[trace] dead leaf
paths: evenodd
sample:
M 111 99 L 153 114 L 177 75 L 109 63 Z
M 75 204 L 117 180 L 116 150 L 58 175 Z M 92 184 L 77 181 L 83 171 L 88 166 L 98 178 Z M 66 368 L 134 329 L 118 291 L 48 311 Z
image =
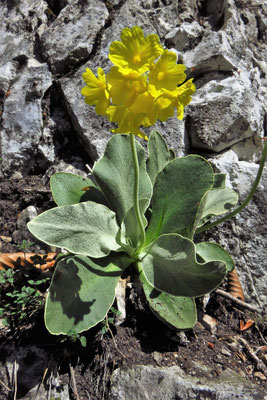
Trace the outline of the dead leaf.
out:
M 8 253 L 0 254 L 0 270 L 9 268 L 22 267 L 27 267 L 31 266 L 43 270 L 50 268 L 55 264 L 55 259 L 57 255 L 56 253 L 41 254 L 31 253 L 26 253 L 20 252 L 18 253 Z
M 240 320 L 240 331 L 244 331 L 250 328 L 251 326 L 254 322 L 253 320 L 249 319 L 245 324 L 244 321 Z

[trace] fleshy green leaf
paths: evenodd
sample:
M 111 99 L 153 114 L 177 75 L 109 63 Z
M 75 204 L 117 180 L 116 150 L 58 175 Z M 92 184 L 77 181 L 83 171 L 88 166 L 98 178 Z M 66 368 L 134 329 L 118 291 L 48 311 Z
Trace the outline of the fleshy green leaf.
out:
M 152 201 L 152 215 L 147 232 L 147 239 L 146 244 L 150 243 L 159 236 L 164 233 L 172 233 L 180 231 L 192 223 L 194 219 L 200 202 L 203 195 L 212 188 L 214 181 L 214 175 L 210 164 L 204 158 L 194 155 L 175 159 L 169 162 L 161 172 L 157 175 L 154 186 L 154 191 Z
M 159 291 L 151 286 L 145 277 L 143 273 L 140 274 L 140 279 L 143 285 L 144 292 L 152 312 L 163 322 L 168 325 L 172 328 L 181 329 L 189 329 L 193 327 L 197 321 L 197 315 L 195 302 L 193 298 L 187 297 L 173 296 L 167 293 Z
M 123 135 L 117 134 L 111 138 L 107 144 L 104 156 L 94 165 L 93 172 L 98 185 L 101 189 L 107 199 L 110 207 L 116 213 L 119 224 L 121 224 L 129 209 L 133 206 L 134 190 L 134 181 L 135 183 L 133 157 L 132 155 L 129 135 Z M 139 199 L 145 198 L 150 199 L 152 194 L 152 185 L 149 177 L 146 171 L 145 162 L 145 152 L 142 146 L 136 141 L 135 141 L 139 163 L 140 178 L 139 191 Z
M 222 189 L 213 189 L 207 192 L 203 197 L 200 203 L 196 217 L 195 224 L 196 228 L 201 226 L 209 220 L 213 216 L 217 216 L 225 213 L 235 205 L 238 201 L 238 194 L 233 190 L 229 188 L 224 188 Z
M 225 188 L 225 184 L 226 174 L 220 173 L 215 173 L 214 176 L 215 180 L 214 182 L 213 189 L 220 189 L 218 188 L 222 189 Z
M 88 178 L 73 174 L 64 172 L 59 172 L 52 175 L 50 181 L 50 185 L 52 192 L 53 198 L 55 202 L 58 206 L 77 204 L 77 203 L 91 200 L 101 204 L 106 204 L 106 201 L 103 195 L 98 189 L 96 185 Z
M 147 171 L 150 177 L 153 186 L 155 181 L 157 174 L 165 167 L 167 163 L 173 159 L 165 141 L 161 135 L 156 131 L 152 131 L 149 137 L 148 144 L 148 153 L 149 155 L 147 161 Z
M 116 214 L 103 205 L 88 201 L 83 203 L 58 207 L 46 211 L 38 216 L 28 223 L 28 227 L 31 233 L 40 240 L 52 246 L 60 247 L 64 248 L 72 253 L 87 255 L 93 257 L 103 257 L 107 255 L 113 250 L 118 250 L 120 246 L 115 239 L 118 233 L 119 228 L 116 221 Z
M 132 206 L 128 211 L 123 221 L 122 220 L 121 231 L 121 238 L 120 240 L 124 243 L 128 245 L 128 244 L 134 249 L 137 247 L 140 237 L 141 232 L 140 231 L 139 225 L 137 224 L 134 206 Z M 143 221 L 143 226 L 146 227 L 147 225 L 147 221 L 144 215 L 145 212 L 149 204 L 149 199 L 140 199 L 139 203 L 140 211 Z
M 61 334 L 76 334 L 89 329 L 94 326 L 103 319 L 114 302 L 116 286 L 123 271 L 131 264 L 132 260 L 126 256 L 115 255 L 100 259 L 91 259 L 85 256 L 75 256 L 67 257 L 59 261 L 56 267 L 54 275 L 50 286 L 45 308 L 45 324 L 50 333 L 58 335 Z
M 197 256 L 201 258 L 201 262 L 207 262 L 213 260 L 221 261 L 225 263 L 226 265 L 227 273 L 231 272 L 234 268 L 234 262 L 231 256 L 219 245 L 215 243 L 206 242 L 202 242 L 197 244 L 196 243 L 196 248 Z
M 196 248 L 192 241 L 177 234 L 164 234 L 155 240 L 152 244 L 148 246 L 140 256 L 142 265 L 146 278 L 152 286 L 159 290 L 175 296 L 196 297 L 201 296 L 215 289 L 222 281 L 226 273 L 226 267 L 224 262 L 218 261 L 211 261 L 201 264 L 196 261 Z

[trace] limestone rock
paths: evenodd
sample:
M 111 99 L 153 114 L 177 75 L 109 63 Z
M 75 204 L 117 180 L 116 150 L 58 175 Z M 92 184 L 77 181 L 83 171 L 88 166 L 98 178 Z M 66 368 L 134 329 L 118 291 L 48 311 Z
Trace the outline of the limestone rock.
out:
M 49 71 L 47 64 L 40 63 L 35 59 L 29 59 L 22 71 L 18 76 L 11 89 L 10 94 L 5 100 L 4 111 L 2 117 L 1 136 L 3 167 L 3 171 L 8 174 L 14 173 L 16 169 L 20 170 L 23 174 L 27 174 L 35 162 L 36 147 L 41 137 L 43 125 L 41 104 L 44 93 L 52 85 L 52 77 Z
M 231 220 L 208 231 L 207 235 L 218 243 L 228 251 L 233 257 L 246 297 L 263 308 L 267 302 L 266 288 L 267 284 L 266 265 L 267 254 L 266 245 L 266 217 L 267 209 L 266 202 L 267 180 L 267 169 L 265 166 L 260 184 L 254 196 L 248 206 L 239 214 Z M 238 161 L 236 154 L 232 150 L 217 158 L 210 160 L 215 168 L 216 172 L 228 173 L 228 185 L 238 192 L 240 199 L 240 203 L 245 200 L 255 180 L 259 165 L 243 161 Z
M 263 113 L 262 106 L 242 80 L 235 77 L 231 77 L 220 81 L 212 80 L 199 89 L 193 97 L 192 101 L 188 108 L 189 132 L 192 145 L 196 148 L 203 148 L 217 152 L 224 150 L 234 144 L 254 135 L 259 134 L 263 135 Z
M 62 97 L 76 131 L 78 134 L 83 144 L 91 159 L 94 161 L 100 157 L 104 152 L 105 147 L 108 140 L 112 135 L 110 131 L 112 125 L 106 117 L 97 115 L 94 110 L 94 107 L 89 107 L 84 102 L 83 96 L 81 94 L 81 88 L 85 85 L 82 79 L 82 73 L 86 71 L 83 66 L 71 79 L 67 78 L 61 79 L 60 86 Z M 92 69 L 95 73 L 96 70 Z
M 68 71 L 73 67 L 86 60 L 90 56 L 99 31 L 104 25 L 109 14 L 105 4 L 99 1 L 88 0 L 81 2 L 76 0 L 69 3 L 60 13 L 57 19 L 47 28 L 39 33 L 40 40 L 43 51 L 43 55 L 50 65 L 53 72 L 60 73 Z
M 7 354 L 5 368 L 0 363 L 0 370 L 2 376 L 8 375 L 5 380 L 8 382 L 12 382 L 14 378 L 14 374 L 16 374 L 17 390 L 17 397 L 23 400 L 43 400 L 47 399 L 48 393 L 47 388 L 41 383 L 44 376 L 45 370 L 49 365 L 49 354 L 44 350 L 35 346 L 26 346 L 15 349 L 10 346 L 6 346 L 5 351 Z M 55 398 L 59 400 L 69 400 L 69 393 L 68 386 L 61 383 L 59 379 L 50 372 L 49 383 L 50 388 L 49 392 L 50 398 Z
M 193 47 L 195 42 L 196 43 L 203 32 L 203 27 L 196 21 L 191 22 L 193 23 L 185 22 L 178 27 L 173 28 L 166 36 L 166 41 L 176 48 L 177 50 L 182 51 L 186 51 Z
M 46 24 L 47 18 L 45 11 L 47 8 L 47 3 L 43 0 L 24 0 L 16 1 L 13 0 L 9 1 L 0 1 L 0 13 L 1 17 L 0 26 L 0 52 L 1 56 L 0 61 L 0 66 L 4 65 L 8 63 L 21 60 L 29 57 L 33 57 L 35 50 L 35 32 L 42 24 Z
M 181 399 L 185 400 L 202 399 L 235 400 L 240 399 L 240 394 L 243 400 L 266 400 L 267 396 L 265 396 L 264 391 L 255 385 L 249 382 L 233 371 L 227 369 L 221 372 L 219 377 L 212 375 L 212 370 L 206 367 L 205 368 L 198 363 L 198 368 L 203 373 L 201 377 L 186 375 L 182 369 L 178 366 L 157 368 L 150 366 L 137 366 L 131 369 L 118 369 L 114 371 L 111 380 L 111 393 L 114 399 L 119 400 L 156 400 L 160 399 L 165 400 Z

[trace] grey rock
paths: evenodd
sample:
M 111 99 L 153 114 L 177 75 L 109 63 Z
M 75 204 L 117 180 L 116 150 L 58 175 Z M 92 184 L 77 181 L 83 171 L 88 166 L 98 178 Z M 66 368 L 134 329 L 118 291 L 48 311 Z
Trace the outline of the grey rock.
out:
M 78 134 L 82 142 L 92 161 L 94 161 L 102 155 L 106 146 L 107 141 L 112 135 L 110 131 L 112 125 L 106 117 L 97 115 L 94 110 L 94 107 L 90 107 L 84 103 L 84 99 L 80 92 L 82 87 L 86 85 L 82 80 L 82 73 L 86 71 L 83 66 L 71 79 L 67 78 L 61 79 L 60 84 L 61 91 L 64 102 L 76 131 Z M 92 68 L 93 72 L 96 73 L 96 69 Z
M 267 168 L 265 167 L 261 181 L 254 196 L 248 206 L 239 214 L 229 221 L 209 231 L 209 236 L 232 254 L 246 297 L 252 302 L 264 308 L 267 303 L 267 299 L 266 288 L 267 284 L 266 265 L 267 254 L 266 245 L 266 215 L 267 209 L 266 202 L 267 180 Z M 211 161 L 217 172 L 228 173 L 228 185 L 238 192 L 241 202 L 245 200 L 255 180 L 259 165 L 243 161 L 238 161 L 236 154 L 232 150 L 210 161 Z
M 91 53 L 99 31 L 104 25 L 109 13 L 104 3 L 100 1 L 87 0 L 83 1 L 76 0 L 69 3 L 60 13 L 57 19 L 47 28 L 39 32 L 40 40 L 43 52 L 43 55 L 50 65 L 53 72 L 60 73 L 68 71 L 73 67 L 88 59 Z
M 0 87 L 2 91 L 7 92 L 10 88 L 10 84 L 14 79 L 17 74 L 17 71 L 19 66 L 19 62 L 17 61 L 9 61 L 4 64 L 0 66 Z
M 207 73 L 211 71 L 232 72 L 240 63 L 238 58 L 232 50 L 231 46 L 231 42 L 229 38 L 225 32 L 214 32 L 206 31 L 198 45 L 191 50 L 187 51 L 183 56 L 183 61 L 187 68 L 195 67 L 195 75 Z
M 1 136 L 3 167 L 3 172 L 7 174 L 14 173 L 17 169 L 24 175 L 28 173 L 35 161 L 36 148 L 41 138 L 43 126 L 42 111 L 42 107 L 41 103 L 45 92 L 52 84 L 52 77 L 47 65 L 40 63 L 35 59 L 29 59 L 23 70 L 19 74 L 11 89 L 10 94 L 5 100 L 4 111 L 2 117 L 2 124 L 0 132 Z
M 169 32 L 168 33 L 165 38 L 167 42 L 174 46 L 177 50 L 182 51 L 186 51 L 193 47 L 195 42 L 199 41 L 199 37 L 203 34 L 203 28 L 196 20 L 191 23 L 187 22 L 182 23 L 179 27 L 176 27 Z
M 199 89 L 193 97 L 193 99 L 188 108 L 189 132 L 192 145 L 197 148 L 203 148 L 217 152 L 227 149 L 232 145 L 256 134 L 263 136 L 263 121 L 264 117 L 261 103 L 257 99 L 253 94 L 248 86 L 242 80 L 235 77 L 231 77 L 220 81 L 216 81 L 212 80 Z M 258 147 L 252 144 L 255 152 Z
M 26 346 L 15 349 L 10 346 L 5 346 L 5 353 L 9 353 L 6 358 L 5 368 L 0 365 L 1 376 L 5 376 L 7 371 L 6 382 L 13 382 L 16 375 L 17 387 L 17 392 L 21 400 L 45 400 L 48 398 L 55 398 L 59 400 L 69 400 L 68 386 L 61 383 L 57 376 L 57 372 L 51 368 L 51 362 L 49 353 L 42 349 L 36 346 Z M 49 366 L 49 374 L 47 377 L 49 383 L 50 391 L 42 382 L 45 372 Z
M 175 399 L 190 400 L 198 399 L 237 400 L 242 396 L 242 400 L 266 400 L 267 397 L 262 389 L 244 379 L 240 375 L 229 369 L 223 370 L 217 378 L 212 374 L 212 370 L 197 363 L 198 370 L 202 373 L 200 377 L 188 375 L 178 366 L 168 367 L 137 366 L 131 369 L 118 369 L 114 371 L 111 380 L 111 394 L 118 400 L 171 400 Z
M 15 61 L 22 61 L 26 58 L 33 57 L 35 50 L 35 32 L 42 24 L 46 24 L 47 18 L 45 11 L 47 8 L 47 3 L 43 0 L 22 0 L 18 1 L 0 1 L 0 13 L 1 17 L 0 26 L 0 52 L 1 56 L 0 61 L 0 66 L 4 65 L 7 63 Z
M 35 207 L 33 206 L 28 206 L 26 209 L 22 210 L 17 220 L 17 227 L 19 230 L 23 230 L 27 229 L 27 223 L 31 220 L 37 216 L 37 211 Z

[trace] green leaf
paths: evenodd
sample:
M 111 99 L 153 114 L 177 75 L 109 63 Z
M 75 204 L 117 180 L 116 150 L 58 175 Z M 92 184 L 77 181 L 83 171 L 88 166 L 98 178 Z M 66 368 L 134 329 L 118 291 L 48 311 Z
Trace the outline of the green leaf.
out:
M 93 259 L 83 256 L 77 256 L 67 257 L 59 261 L 56 267 L 47 298 L 45 308 L 45 324 L 50 333 L 58 335 L 63 334 L 68 335 L 69 333 L 76 334 L 89 329 L 104 319 L 115 298 L 115 289 L 121 275 L 126 268 L 134 261 L 125 255 L 115 255 L 100 259 Z
M 28 223 L 28 227 L 31 233 L 40 240 L 50 245 L 66 249 L 72 253 L 87 255 L 93 257 L 103 257 L 109 254 L 111 250 L 117 251 L 120 247 L 115 239 L 119 229 L 116 220 L 116 214 L 103 205 L 88 201 L 83 203 L 72 205 L 57 207 L 44 212 Z
M 147 171 L 151 180 L 153 186 L 155 181 L 157 174 L 165 167 L 167 163 L 173 159 L 165 141 L 161 135 L 156 131 L 152 131 L 149 137 L 148 144 L 148 152 L 147 167 Z
M 210 164 L 204 158 L 194 155 L 175 159 L 169 162 L 161 172 L 157 175 L 154 186 L 154 191 L 152 201 L 152 215 L 146 235 L 147 239 L 146 244 L 150 243 L 159 236 L 164 233 L 172 233 L 179 232 L 192 223 L 194 219 L 200 202 L 203 195 L 212 188 L 214 181 L 214 175 Z
M 177 296 L 194 297 L 198 297 L 210 292 L 216 288 L 222 281 L 226 273 L 226 267 L 224 262 L 218 261 L 210 261 L 204 264 L 196 262 L 196 248 L 192 241 L 177 234 L 164 234 L 155 240 L 152 244 L 148 246 L 140 256 L 142 265 L 146 278 L 152 286 L 161 291 Z
M 70 205 L 75 204 L 86 201 L 93 201 L 97 203 L 106 205 L 106 201 L 103 195 L 99 190 L 95 184 L 88 178 L 69 173 L 63 172 L 60 172 L 53 174 L 50 180 L 50 185 L 54 201 L 59 206 Z
M 189 329 L 193 327 L 197 321 L 197 315 L 195 302 L 193 298 L 188 297 L 174 296 L 167 293 L 159 291 L 149 284 L 149 283 L 142 272 L 139 277 L 143 285 L 144 292 L 152 312 L 164 323 L 172 328 L 179 329 Z
M 196 217 L 194 226 L 197 228 L 203 225 L 213 216 L 217 216 L 225 213 L 235 205 L 238 201 L 238 194 L 233 190 L 229 188 L 224 188 L 222 189 L 213 189 L 207 192 L 203 197 L 200 203 Z
M 206 242 L 202 242 L 197 244 L 196 243 L 196 248 L 197 256 L 201 258 L 200 262 L 206 262 L 214 260 L 223 262 L 227 265 L 226 266 L 227 273 L 231 272 L 234 268 L 234 262 L 232 258 L 228 253 L 226 250 L 225 250 L 219 245 L 215 243 Z
M 105 152 L 102 158 L 94 165 L 93 174 L 98 184 L 108 201 L 110 208 L 116 213 L 119 224 L 121 224 L 127 213 L 134 203 L 134 184 L 135 180 L 133 156 L 132 155 L 129 135 L 123 135 L 117 134 L 111 138 L 107 144 Z M 140 180 L 139 189 L 139 199 L 145 198 L 150 199 L 152 194 L 152 187 L 150 179 L 146 171 L 145 162 L 145 152 L 142 146 L 136 141 L 135 142 L 139 163 Z
M 133 205 L 127 213 L 125 217 L 122 222 L 120 234 L 121 234 L 120 241 L 125 244 L 127 249 L 128 244 L 134 251 L 137 247 L 140 237 L 141 233 L 139 225 L 137 223 L 134 207 Z M 149 199 L 140 199 L 139 202 L 140 211 L 143 221 L 144 229 L 147 225 L 147 221 L 144 214 L 149 205 Z
M 215 180 L 214 182 L 213 189 L 220 189 L 218 188 L 222 189 L 225 188 L 225 184 L 226 174 L 220 173 L 215 173 L 214 176 Z

